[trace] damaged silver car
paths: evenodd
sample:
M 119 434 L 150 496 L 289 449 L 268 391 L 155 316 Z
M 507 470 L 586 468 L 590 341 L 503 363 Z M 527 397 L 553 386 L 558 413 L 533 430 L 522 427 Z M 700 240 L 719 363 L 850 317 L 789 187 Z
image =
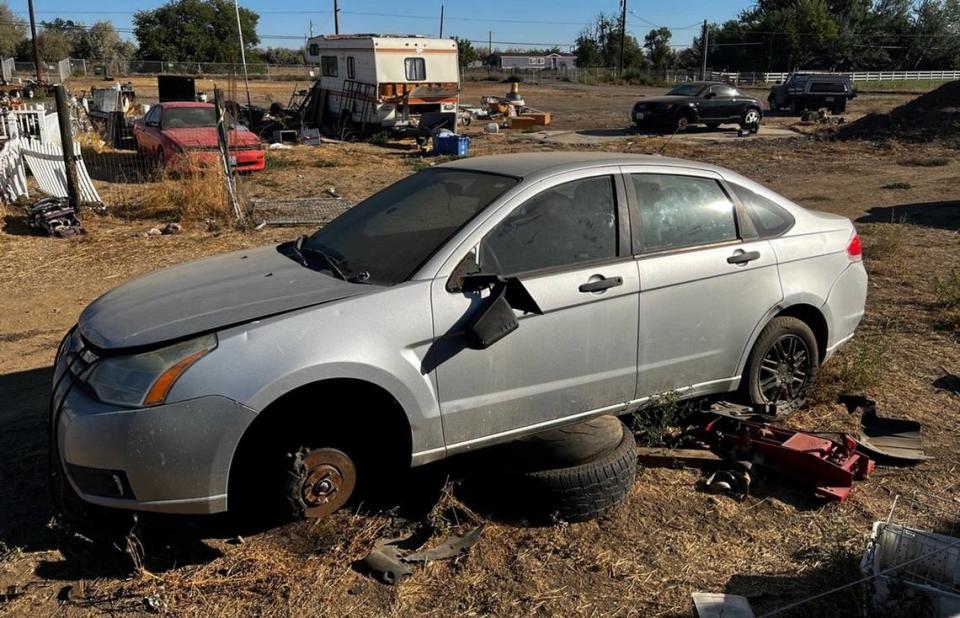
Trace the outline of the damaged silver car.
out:
M 731 171 L 690 161 L 604 153 L 546 153 L 470 158 L 425 169 L 375 194 L 312 235 L 288 243 L 228 253 L 149 274 L 114 289 L 90 304 L 61 344 L 56 361 L 51 423 L 56 471 L 64 491 L 99 506 L 176 513 L 215 513 L 244 504 L 289 503 L 297 514 L 324 515 L 342 506 L 359 487 L 390 479 L 397 471 L 603 414 L 624 414 L 664 392 L 677 392 L 684 397 L 739 392 L 744 400 L 789 411 L 802 404 L 819 366 L 852 336 L 864 312 L 867 282 L 858 235 L 846 217 L 809 211 Z

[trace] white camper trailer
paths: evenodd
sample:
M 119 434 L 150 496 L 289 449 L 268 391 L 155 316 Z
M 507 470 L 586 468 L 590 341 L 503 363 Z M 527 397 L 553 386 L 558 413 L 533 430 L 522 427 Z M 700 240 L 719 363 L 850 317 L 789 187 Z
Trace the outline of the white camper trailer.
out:
M 357 34 L 319 36 L 308 39 L 307 61 L 319 65 L 319 79 L 313 88 L 314 106 L 313 118 L 317 125 L 337 126 L 342 132 L 367 133 L 384 129 L 415 133 L 444 126 L 455 128 L 460 90 L 457 43 L 453 40 L 409 35 L 388 35 Z

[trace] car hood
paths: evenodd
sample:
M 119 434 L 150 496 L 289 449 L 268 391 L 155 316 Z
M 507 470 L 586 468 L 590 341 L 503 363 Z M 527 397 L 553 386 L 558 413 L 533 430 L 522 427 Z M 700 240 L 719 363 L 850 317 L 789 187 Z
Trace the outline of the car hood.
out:
M 79 316 L 79 329 L 85 341 L 102 350 L 147 347 L 310 306 L 326 303 L 375 291 L 377 286 L 345 282 L 327 273 L 310 269 L 281 253 L 276 245 L 233 252 L 175 266 L 137 278 L 106 293 L 89 305 Z

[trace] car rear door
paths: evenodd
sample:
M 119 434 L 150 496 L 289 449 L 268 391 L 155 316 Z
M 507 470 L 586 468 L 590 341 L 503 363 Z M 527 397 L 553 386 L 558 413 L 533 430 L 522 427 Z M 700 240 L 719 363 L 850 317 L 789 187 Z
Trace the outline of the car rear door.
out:
M 725 392 L 736 386 L 739 362 L 756 327 L 782 297 L 776 257 L 770 243 L 761 239 L 717 173 L 664 166 L 624 168 L 627 192 L 630 200 L 640 282 L 638 368 L 638 399 L 680 389 L 692 389 L 697 393 Z
M 623 184 L 615 166 L 561 175 L 544 181 L 500 209 L 467 244 L 472 247 L 466 259 L 477 259 L 482 272 L 517 275 L 542 310 L 543 315 L 517 313 L 520 327 L 485 350 L 467 349 L 456 333 L 477 308 L 478 295 L 449 291 L 446 278 L 434 281 L 432 292 L 436 339 L 427 368 L 435 368 L 445 439 L 449 453 L 460 452 L 497 438 L 550 425 L 569 418 L 623 409 L 635 393 L 636 369 L 638 273 L 630 250 L 629 221 Z

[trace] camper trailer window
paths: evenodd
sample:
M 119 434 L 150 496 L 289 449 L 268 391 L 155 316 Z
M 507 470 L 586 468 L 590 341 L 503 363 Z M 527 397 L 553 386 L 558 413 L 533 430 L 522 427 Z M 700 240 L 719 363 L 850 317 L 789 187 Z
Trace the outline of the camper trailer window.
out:
M 323 76 L 334 77 L 338 77 L 338 60 L 336 56 L 321 56 L 321 68 Z
M 406 58 L 405 63 L 406 79 L 409 81 L 421 81 L 426 80 L 425 62 L 424 58 Z
M 353 56 L 349 56 L 346 58 L 347 74 L 347 79 L 355 79 L 355 61 Z

